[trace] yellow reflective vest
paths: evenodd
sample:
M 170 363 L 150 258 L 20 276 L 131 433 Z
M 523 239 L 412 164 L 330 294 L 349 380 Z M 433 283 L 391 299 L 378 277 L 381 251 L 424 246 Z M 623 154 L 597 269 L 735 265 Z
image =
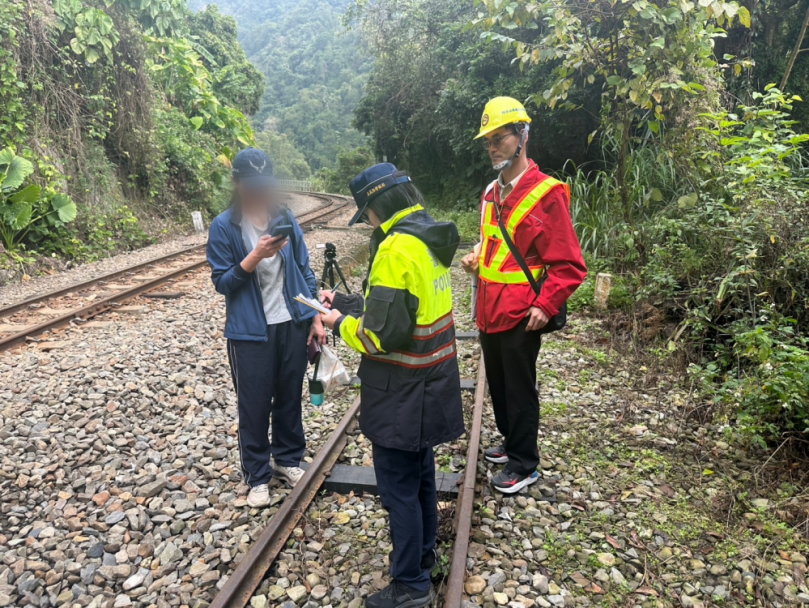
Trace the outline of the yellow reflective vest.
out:
M 507 258 L 511 257 L 510 251 L 504 240 L 499 226 L 495 209 L 496 201 L 490 201 L 484 196 L 484 207 L 481 216 L 481 227 L 482 245 L 480 253 L 479 276 L 483 281 L 505 284 L 527 284 L 528 280 L 522 270 L 516 264 L 505 270 L 504 265 Z M 504 226 L 513 243 L 517 228 L 536 205 L 553 187 L 560 186 L 564 188 L 569 201 L 569 185 L 548 176 L 518 202 L 503 220 Z M 528 265 L 534 279 L 539 280 L 545 267 L 541 264 Z
M 464 431 L 452 309 L 452 292 L 449 266 L 459 243 L 457 228 L 450 222 L 436 222 L 418 205 L 399 212 L 374 231 L 371 242 L 371 258 L 363 312 L 359 317 L 343 316 L 335 327 L 347 345 L 363 355 L 359 373 L 362 384 L 361 429 L 371 440 L 386 447 L 408 450 L 417 450 L 455 439 Z

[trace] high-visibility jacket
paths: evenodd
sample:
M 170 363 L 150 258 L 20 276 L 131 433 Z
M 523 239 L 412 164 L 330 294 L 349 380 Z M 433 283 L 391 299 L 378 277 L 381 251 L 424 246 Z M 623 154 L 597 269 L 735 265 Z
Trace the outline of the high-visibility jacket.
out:
M 504 201 L 500 200 L 497 181 L 488 187 L 481 200 L 481 245 L 479 253 L 479 281 L 477 299 L 477 325 L 482 332 L 495 333 L 512 329 L 524 319 L 530 307 L 537 306 L 549 317 L 554 316 L 587 275 L 579 242 L 572 225 L 569 212 L 570 194 L 568 186 L 540 172 L 532 160 L 528 169 Z M 539 296 L 535 294 L 522 270 L 512 255 L 502 237 L 495 209 L 496 200 L 502 204 L 501 212 L 504 225 L 515 246 L 525 260 L 535 279 L 539 279 L 547 268 L 547 276 Z
M 361 380 L 361 429 L 372 441 L 385 447 L 413 451 L 455 439 L 464 431 L 452 306 L 452 295 L 449 266 L 459 243 L 457 228 L 450 222 L 436 222 L 418 205 L 399 212 L 374 231 L 371 241 L 371 258 L 363 313 L 359 316 L 342 316 L 335 327 L 349 347 L 363 354 L 358 374 Z

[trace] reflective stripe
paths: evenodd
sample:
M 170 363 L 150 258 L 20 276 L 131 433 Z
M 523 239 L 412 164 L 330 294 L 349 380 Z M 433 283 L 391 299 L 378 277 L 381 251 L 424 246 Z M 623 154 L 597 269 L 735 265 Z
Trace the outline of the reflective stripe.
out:
M 374 354 L 382 352 L 375 344 L 373 339 L 364 328 L 364 314 L 360 321 L 357 333 L 357 336 L 364 346 L 367 353 Z
M 371 359 L 412 368 L 430 367 L 455 354 L 456 350 L 455 339 L 451 343 L 432 352 L 422 355 L 417 355 L 400 351 L 395 351 L 389 354 L 365 355 Z
M 429 325 L 417 325 L 412 335 L 414 339 L 422 339 L 427 338 L 447 328 L 453 324 L 453 317 L 451 312 Z
M 503 241 L 503 236 L 496 219 L 493 201 L 485 201 L 485 207 L 482 215 L 481 232 L 483 241 L 480 253 L 480 268 L 479 275 L 482 280 L 490 282 L 509 284 L 527 284 L 528 280 L 519 267 L 507 270 L 502 270 L 502 266 L 509 257 L 513 257 Z M 515 241 L 515 231 L 541 198 L 547 194 L 552 188 L 559 185 L 563 186 L 569 197 L 569 185 L 549 177 L 544 180 L 526 195 L 510 212 L 504 223 L 511 240 Z M 543 273 L 544 265 L 529 266 L 535 279 L 539 279 Z
M 366 352 L 372 354 L 380 352 L 374 345 L 371 339 L 365 334 L 364 330 L 360 330 L 358 337 L 362 344 L 365 348 Z
M 496 272 L 492 271 L 485 274 L 481 272 L 479 278 L 485 282 L 514 285 L 517 284 L 528 284 L 528 280 L 522 270 L 518 268 L 516 271 Z M 529 268 L 532 272 L 534 279 L 538 282 L 545 267 L 541 266 L 537 268 Z

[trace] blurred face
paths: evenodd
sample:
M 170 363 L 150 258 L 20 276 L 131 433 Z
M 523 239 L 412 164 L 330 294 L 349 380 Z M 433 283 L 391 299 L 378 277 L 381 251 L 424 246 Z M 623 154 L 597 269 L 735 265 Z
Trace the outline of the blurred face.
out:
M 486 135 L 483 145 L 487 149 L 492 165 L 496 165 L 513 157 L 519 145 L 520 137 L 511 126 L 504 126 Z
M 255 212 L 268 211 L 277 206 L 277 199 L 274 191 L 270 188 L 252 188 L 248 187 L 234 179 L 234 186 L 238 193 L 240 203 L 243 209 Z

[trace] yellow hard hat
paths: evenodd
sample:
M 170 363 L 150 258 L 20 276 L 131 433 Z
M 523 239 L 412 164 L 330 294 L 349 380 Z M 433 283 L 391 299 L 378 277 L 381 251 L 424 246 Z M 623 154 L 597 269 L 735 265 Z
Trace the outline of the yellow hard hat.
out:
M 497 97 L 492 99 L 486 104 L 481 120 L 480 130 L 478 134 L 474 139 L 478 139 L 490 133 L 507 124 L 520 123 L 530 123 L 531 121 L 523 105 L 515 99 L 510 97 Z

